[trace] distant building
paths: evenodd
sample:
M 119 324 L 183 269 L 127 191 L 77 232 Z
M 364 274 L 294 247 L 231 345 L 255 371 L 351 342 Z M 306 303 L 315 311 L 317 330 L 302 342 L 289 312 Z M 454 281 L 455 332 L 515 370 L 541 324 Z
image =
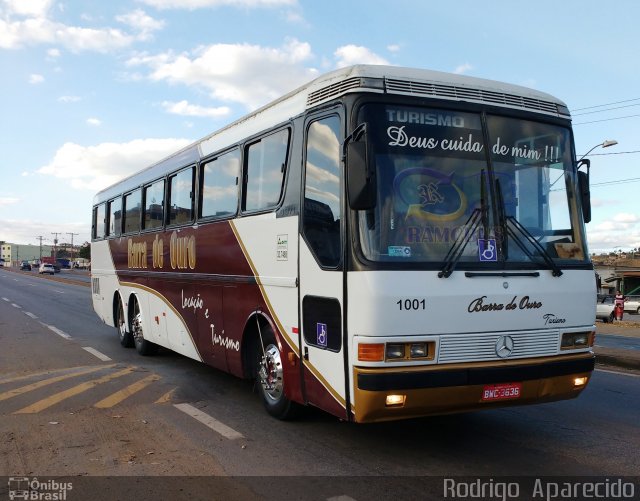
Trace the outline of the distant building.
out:
M 16 266 L 23 261 L 34 261 L 39 260 L 41 256 L 52 256 L 53 250 L 52 246 L 43 245 L 41 248 L 40 245 L 34 245 L 16 244 L 8 242 L 0 242 L 0 258 L 4 261 L 3 266 Z

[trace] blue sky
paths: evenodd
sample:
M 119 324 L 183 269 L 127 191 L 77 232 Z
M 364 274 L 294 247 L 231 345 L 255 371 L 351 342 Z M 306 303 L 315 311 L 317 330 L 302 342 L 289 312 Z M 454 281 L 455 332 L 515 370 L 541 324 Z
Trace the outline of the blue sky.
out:
M 637 200 L 640 182 L 640 61 L 638 57 L 640 1 L 620 0 L 609 4 L 588 0 L 491 1 L 375 0 L 112 0 L 108 1 L 0 0 L 0 240 L 35 245 L 38 234 L 53 240 L 52 232 L 62 232 L 61 241 L 70 241 L 64 233 L 78 233 L 75 242 L 89 239 L 91 205 L 94 192 L 199 138 L 322 73 L 354 63 L 380 63 L 448 71 L 528 86 L 554 95 L 565 101 L 574 114 L 576 148 L 580 155 L 608 138 L 620 144 L 593 152 L 607 155 L 592 156 L 593 221 L 587 226 L 591 251 L 640 248 L 640 213 Z

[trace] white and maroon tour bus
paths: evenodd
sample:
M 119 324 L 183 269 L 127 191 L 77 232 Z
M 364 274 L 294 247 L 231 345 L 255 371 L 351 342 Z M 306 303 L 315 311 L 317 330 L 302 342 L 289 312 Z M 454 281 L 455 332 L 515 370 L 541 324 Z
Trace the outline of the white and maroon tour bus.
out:
M 576 161 L 570 114 L 564 103 L 546 93 L 497 82 L 418 69 L 363 65 L 346 68 L 325 75 L 98 193 L 94 199 L 92 239 L 92 295 L 94 309 L 104 322 L 116 328 L 121 343 L 149 356 L 159 345 L 242 378 L 255 379 L 268 413 L 285 420 L 303 405 L 313 405 L 344 420 L 368 422 L 576 398 L 586 386 L 594 367 L 595 282 L 583 228 L 590 218 L 588 163 Z

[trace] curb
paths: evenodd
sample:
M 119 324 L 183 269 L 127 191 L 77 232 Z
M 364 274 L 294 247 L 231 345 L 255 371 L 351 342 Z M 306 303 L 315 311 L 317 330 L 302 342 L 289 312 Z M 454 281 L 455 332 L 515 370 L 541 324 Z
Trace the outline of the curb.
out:
M 627 369 L 640 371 L 640 351 L 635 350 L 624 350 L 609 348 L 597 348 L 596 355 L 596 365 L 604 365 Z

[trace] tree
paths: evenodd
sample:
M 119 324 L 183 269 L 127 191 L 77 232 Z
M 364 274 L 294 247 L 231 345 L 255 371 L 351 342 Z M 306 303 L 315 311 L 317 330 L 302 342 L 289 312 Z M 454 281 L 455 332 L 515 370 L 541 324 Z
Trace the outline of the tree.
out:
M 78 253 L 78 257 L 81 258 L 89 260 L 91 259 L 91 248 L 89 242 L 86 242 L 82 244 Z

